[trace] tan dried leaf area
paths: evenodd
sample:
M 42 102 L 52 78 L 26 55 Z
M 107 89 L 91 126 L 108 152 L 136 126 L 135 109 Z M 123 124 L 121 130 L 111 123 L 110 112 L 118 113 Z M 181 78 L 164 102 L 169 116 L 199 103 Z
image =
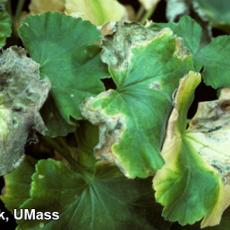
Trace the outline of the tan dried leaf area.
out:
M 197 111 L 193 118 L 189 121 L 187 118 L 187 112 L 193 100 L 192 95 L 200 82 L 199 75 L 191 72 L 181 80 L 177 93 L 173 110 L 168 123 L 166 138 L 162 150 L 162 154 L 166 162 L 162 169 L 156 175 L 154 179 L 154 188 L 156 189 L 158 199 L 163 199 L 162 203 L 166 202 L 163 197 L 167 191 L 161 190 L 160 180 L 162 184 L 170 180 L 170 175 L 167 170 L 175 171 L 180 170 L 181 177 L 184 177 L 188 169 L 190 174 L 199 171 L 201 176 L 206 175 L 212 175 L 213 183 L 210 178 L 206 185 L 204 181 L 201 188 L 197 188 L 197 195 L 206 189 L 206 187 L 216 183 L 218 192 L 215 196 L 215 201 L 210 209 L 200 213 L 194 221 L 199 221 L 202 217 L 201 227 L 213 226 L 219 224 L 223 213 L 230 204 L 230 116 L 230 88 L 225 88 L 221 89 L 218 99 L 212 101 L 200 102 L 198 105 Z M 187 198 L 181 201 L 180 208 L 187 205 L 192 205 L 187 201 L 190 199 L 196 199 L 196 195 L 191 195 L 187 192 L 186 194 Z M 189 188 L 195 188 L 196 180 L 186 178 Z M 193 155 L 194 162 L 187 161 Z M 206 197 L 213 198 L 211 191 Z M 205 204 L 201 204 L 201 209 L 205 208 Z M 181 161 L 183 161 L 183 167 L 181 167 Z M 197 182 L 201 179 L 197 177 Z M 187 209 L 194 208 L 188 206 Z
M 192 145 L 196 152 L 198 152 L 205 162 L 206 162 L 218 172 L 223 182 L 223 186 L 220 190 L 220 194 L 218 200 L 215 207 L 210 215 L 202 221 L 202 227 L 215 225 L 219 223 L 221 219 L 222 214 L 226 208 L 230 205 L 230 137 L 230 88 L 225 88 L 220 91 L 219 97 L 217 100 L 199 103 L 197 112 L 191 121 L 189 125 L 187 136 L 190 140 Z
M 219 172 L 222 177 L 224 183 L 230 185 L 230 151 L 229 153 L 230 145 L 230 88 L 226 88 L 221 90 L 218 100 L 206 102 L 199 103 L 197 112 L 191 121 L 188 130 L 191 133 L 187 135 L 192 137 L 190 138 L 196 139 L 194 146 L 201 156 L 207 162 Z
M 50 1 L 44 0 L 32 0 L 29 6 L 29 7 L 31 14 L 36 14 L 45 12 L 50 11 L 59 11 L 63 12 L 65 8 L 65 0 L 48 0 Z
M 84 19 L 84 20 L 88 20 L 92 23 L 99 26 L 112 21 L 118 21 L 124 18 L 128 18 L 128 10 L 116 0 L 59 0 L 52 0 L 48 1 L 44 0 L 32 0 L 29 6 L 30 12 L 32 14 L 38 14 L 51 11 L 55 11 L 62 12 L 66 14 L 77 18 L 80 17 Z

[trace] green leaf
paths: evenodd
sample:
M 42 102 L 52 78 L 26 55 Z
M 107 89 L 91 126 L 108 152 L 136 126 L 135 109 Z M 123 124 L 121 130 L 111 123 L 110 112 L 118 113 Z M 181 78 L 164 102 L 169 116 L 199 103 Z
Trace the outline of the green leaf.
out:
M 197 54 L 196 60 L 199 64 L 204 66 L 204 80 L 207 85 L 211 86 L 216 89 L 218 88 L 225 87 L 229 87 L 230 85 L 230 67 L 229 63 L 230 55 L 230 36 L 220 36 L 216 38 L 215 38 Z
M 83 166 L 92 172 L 95 172 L 95 160 L 93 148 L 95 147 L 98 141 L 99 136 L 98 127 L 94 126 L 88 122 L 84 121 L 81 121 L 79 126 L 75 134 L 76 139 L 78 146 L 77 145 L 78 156 L 78 160 L 79 164 Z
M 131 178 L 138 177 L 146 177 L 162 166 L 163 162 L 159 152 L 165 132 L 165 127 L 172 105 L 171 98 L 173 92 L 176 88 L 179 80 L 188 70 L 193 68 L 192 63 L 191 56 L 187 55 L 180 42 L 173 34 L 171 30 L 165 29 L 158 33 L 146 27 L 134 24 L 127 24 L 125 25 L 119 25 L 115 34 L 112 38 L 108 38 L 104 44 L 102 58 L 104 62 L 108 64 L 110 74 L 116 85 L 116 90 L 109 90 L 87 100 L 82 107 L 82 114 L 94 124 L 99 124 L 100 128 L 100 139 L 98 144 L 95 149 L 98 158 L 107 160 L 116 164 L 126 176 Z
M 10 37 L 12 31 L 11 28 L 12 24 L 11 26 L 11 19 L 8 13 L 6 12 L 4 4 L 6 3 L 0 3 L 0 48 L 1 48 L 5 45 L 6 41 L 6 38 Z
M 42 211 L 56 211 L 60 212 L 60 220 L 51 221 L 28 221 L 22 220 L 17 222 L 19 223 L 18 229 L 37 229 L 41 226 L 45 229 L 55 229 L 60 230 L 67 227 L 82 230 L 94 229 L 92 230 L 111 229 L 126 229 L 136 227 L 136 228 L 153 229 L 149 224 L 139 213 L 144 210 L 140 206 L 138 209 L 138 200 L 141 196 L 145 197 L 151 187 L 150 183 L 142 181 L 135 181 L 124 178 L 114 166 L 104 165 L 97 165 L 97 171 L 95 175 L 85 174 L 83 175 L 69 169 L 63 164 L 64 163 L 49 159 L 39 161 L 36 167 L 36 171 L 32 176 L 31 198 L 24 203 L 21 208 L 35 209 L 37 212 Z
M 210 22 L 212 26 L 220 28 L 225 30 L 226 31 L 230 32 L 230 1 L 228 0 L 194 0 L 192 2 L 195 9 L 202 18 Z
M 198 23 L 196 23 L 191 17 L 185 16 L 180 19 L 178 23 L 156 23 L 151 26 L 152 30 L 157 30 L 168 27 L 173 30 L 174 33 L 183 39 L 183 43 L 189 50 L 193 55 L 194 64 L 197 71 L 200 71 L 202 67 L 204 68 L 203 72 L 204 80 L 205 84 L 214 88 L 229 87 L 230 85 L 230 77 L 229 79 L 230 71 L 230 66 L 228 61 L 230 58 L 230 36 L 220 36 L 214 39 L 208 44 L 203 47 L 201 43 L 202 30 Z
M 192 103 L 194 91 L 201 80 L 198 73 L 191 72 L 181 81 L 175 101 L 175 107 L 169 119 L 167 134 L 162 150 L 162 154 L 166 163 L 157 173 L 153 181 L 153 186 L 156 192 L 155 194 L 156 200 L 164 206 L 163 215 L 167 220 L 174 221 L 178 221 L 181 225 L 192 224 L 202 219 L 201 227 L 212 226 L 219 223 L 224 210 L 230 203 L 230 181 L 228 177 L 230 171 L 228 165 L 230 161 L 230 156 L 228 150 L 230 147 L 230 135 L 229 110 L 223 105 L 229 103 L 230 95 L 229 90 L 221 95 L 218 101 L 204 102 L 199 104 L 197 113 L 190 122 L 187 129 L 187 114 L 189 107 Z
M 52 97 L 53 96 L 49 96 L 47 100 L 40 111 L 44 121 L 47 128 L 47 133 L 46 131 L 45 135 L 54 138 L 60 136 L 65 136 L 70 133 L 74 132 L 76 128 L 75 125 L 72 125 L 68 124 L 60 114 L 58 110 Z
M 102 25 L 109 22 L 114 21 L 120 21 L 122 18 L 127 16 L 126 8 L 122 5 L 116 0 L 66 0 L 65 5 L 65 13 L 74 17 L 81 17 L 86 20 L 88 20 L 92 23 L 96 25 Z
M 47 79 L 40 80 L 39 69 L 39 65 L 31 59 L 27 57 L 23 48 L 11 47 L 2 53 L 0 57 L 0 136 L 0 175 L 3 175 L 15 169 L 20 163 L 24 155 L 24 146 L 26 143 L 29 132 L 32 128 L 42 133 L 44 133 L 46 129 L 39 113 L 39 111 L 47 97 L 50 86 L 50 84 Z
M 98 53 L 98 49 L 95 44 L 100 41 L 101 37 L 99 32 L 96 27 L 88 22 L 77 19 L 57 13 L 46 13 L 40 15 L 27 17 L 23 22 L 19 30 L 20 37 L 22 38 L 24 45 L 33 59 L 41 65 L 40 68 L 42 77 L 48 76 L 52 84 L 51 93 L 55 101 L 55 103 L 62 116 L 67 122 L 71 123 L 71 118 L 80 119 L 81 117 L 79 109 L 79 104 L 87 97 L 100 93 L 104 88 L 100 79 L 106 76 L 106 72 L 104 66 L 101 62 Z
M 14 208 L 19 207 L 23 204 L 24 201 L 28 199 L 30 194 L 29 195 L 32 174 L 34 173 L 35 164 L 35 160 L 31 157 L 27 156 L 16 170 L 9 174 L 4 177 L 5 183 L 4 192 L 2 196 L 1 194 L 1 199 L 5 204 L 7 208 L 12 212 Z

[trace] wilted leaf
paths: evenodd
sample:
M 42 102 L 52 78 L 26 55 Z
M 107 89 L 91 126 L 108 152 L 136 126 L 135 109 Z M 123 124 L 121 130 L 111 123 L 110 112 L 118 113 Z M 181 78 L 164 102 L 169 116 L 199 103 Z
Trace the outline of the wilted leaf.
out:
M 59 11 L 63 12 L 65 8 L 65 0 L 35 0 L 31 0 L 31 2 L 29 6 L 30 13 L 34 14 L 45 13 L 43 12 L 54 11 Z
M 159 152 L 165 132 L 165 127 L 171 107 L 171 98 L 180 78 L 192 67 L 191 57 L 185 53 L 183 48 L 178 40 L 169 29 L 163 30 L 157 33 L 146 27 L 134 24 L 127 24 L 125 25 L 119 25 L 115 34 L 112 38 L 108 38 L 104 44 L 102 58 L 104 62 L 108 64 L 109 70 L 117 88 L 116 90 L 109 90 L 87 100 L 82 107 L 82 114 L 94 124 L 99 124 L 100 128 L 100 139 L 98 144 L 95 149 L 98 158 L 107 160 L 116 164 L 127 177 L 146 177 L 162 166 L 163 162 Z
M 230 156 L 228 150 L 230 147 L 230 126 L 229 117 L 230 119 L 229 107 L 224 105 L 230 104 L 230 95 L 229 90 L 223 91 L 219 99 L 215 101 L 200 103 L 196 114 L 189 124 L 187 129 L 187 113 L 193 99 L 193 94 L 197 86 L 200 82 L 200 75 L 191 71 L 181 82 L 175 101 L 175 107 L 169 119 L 167 134 L 166 139 L 163 146 L 162 153 L 166 163 L 157 173 L 153 181 L 154 188 L 156 191 L 156 198 L 164 207 L 163 212 L 163 216 L 170 221 L 178 221 L 181 225 L 192 224 L 204 218 L 201 224 L 202 227 L 215 225 L 219 223 L 222 214 L 224 210 L 230 203 L 230 183 L 229 176 L 230 170 L 229 166 L 230 160 Z
M 39 63 L 42 77 L 48 77 L 52 84 L 51 94 L 60 113 L 67 122 L 71 123 L 71 118 L 79 119 L 81 117 L 79 109 L 79 104 L 87 97 L 100 93 L 104 88 L 100 78 L 105 77 L 107 74 L 98 54 L 98 47 L 94 44 L 100 41 L 101 35 L 94 25 L 90 24 L 89 22 L 63 15 L 59 13 L 48 13 L 37 16 L 30 16 L 25 19 L 20 28 L 19 33 L 25 46 L 28 50 L 32 58 Z
M 117 0 L 66 0 L 65 7 L 65 13 L 74 17 L 81 17 L 84 19 L 91 21 L 91 23 L 98 25 L 102 25 L 108 22 L 113 21 L 118 21 L 122 19 L 124 17 L 126 17 L 127 13 L 125 7 L 120 4 Z
M 33 128 L 44 134 L 45 127 L 39 113 L 39 110 L 46 99 L 50 86 L 48 79 L 40 80 L 39 69 L 39 65 L 31 59 L 27 57 L 24 50 L 16 47 L 5 50 L 0 57 L 0 133 L 0 175 L 5 174 L 18 166 L 22 159 L 24 150 L 24 146 L 26 143 L 29 130 Z

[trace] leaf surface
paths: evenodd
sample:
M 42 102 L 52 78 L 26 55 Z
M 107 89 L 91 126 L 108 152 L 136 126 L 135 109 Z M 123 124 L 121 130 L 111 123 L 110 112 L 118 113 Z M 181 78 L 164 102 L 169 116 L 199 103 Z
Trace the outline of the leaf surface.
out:
M 43 119 L 47 128 L 45 135 L 53 138 L 61 136 L 65 136 L 70 133 L 73 133 L 75 130 L 76 129 L 75 124 L 68 124 L 61 115 L 57 108 L 53 99 L 51 95 L 50 95 L 45 103 L 42 108 L 40 112 Z
M 44 134 L 46 128 L 40 115 L 39 111 L 47 97 L 51 85 L 47 79 L 40 80 L 39 65 L 31 59 L 27 57 L 24 49 L 15 47 L 11 47 L 3 52 L 0 57 L 0 175 L 4 175 L 18 166 L 24 156 L 24 146 L 26 143 L 29 131 L 32 129 L 36 130 Z
M 163 216 L 170 221 L 178 221 L 181 225 L 192 224 L 202 219 L 201 227 L 217 225 L 220 222 L 221 216 L 226 207 L 230 204 L 230 195 L 229 197 L 230 182 L 228 177 L 229 169 L 230 156 L 228 152 L 230 135 L 229 122 L 229 110 L 221 111 L 221 105 L 230 99 L 229 94 L 224 94 L 216 101 L 206 102 L 200 103 L 196 114 L 189 124 L 187 129 L 187 113 L 193 99 L 193 94 L 197 86 L 200 82 L 200 75 L 191 71 L 181 82 L 175 101 L 175 107 L 171 115 L 169 120 L 166 139 L 163 146 L 162 153 L 166 163 L 157 173 L 153 181 L 153 186 L 156 192 L 155 196 L 158 202 L 164 206 L 163 212 Z M 218 142 L 222 139 L 221 146 Z
M 225 87 L 230 87 L 230 67 L 229 63 L 230 55 L 230 36 L 225 35 L 227 36 L 220 36 L 214 39 L 198 53 L 196 59 L 199 64 L 204 66 L 204 80 L 207 85 L 211 86 L 216 89 L 218 88 Z
M 196 70 L 200 72 L 203 66 L 203 73 L 205 84 L 214 88 L 229 87 L 230 85 L 230 77 L 229 79 L 230 71 L 230 67 L 229 63 L 230 55 L 230 36 L 226 35 L 213 38 L 211 42 L 207 44 L 201 44 L 201 40 L 202 32 L 200 25 L 194 20 L 191 17 L 185 16 L 180 19 L 178 23 L 156 23 L 151 26 L 152 30 L 157 30 L 168 27 L 176 34 L 181 37 L 184 44 L 193 55 L 194 65 Z
M 5 204 L 7 208 L 8 209 L 12 211 L 16 207 L 20 207 L 23 202 L 29 198 L 30 194 L 29 195 L 32 174 L 34 173 L 35 161 L 34 159 L 28 156 L 27 156 L 19 167 L 11 173 L 9 174 L 4 177 L 5 181 L 5 186 L 3 195 L 1 195 L 1 199 Z
M 187 55 L 180 43 L 170 30 L 166 29 L 156 33 L 148 28 L 133 24 L 119 25 L 116 34 L 105 42 L 103 49 L 102 60 L 108 64 L 110 74 L 116 85 L 116 90 L 109 90 L 87 100 L 82 107 L 82 114 L 94 124 L 100 124 L 100 140 L 94 151 L 98 158 L 107 160 L 116 164 L 127 177 L 146 177 L 162 166 L 163 162 L 159 153 L 164 134 L 166 124 L 171 107 L 171 101 L 172 93 L 176 88 L 179 80 L 192 66 L 191 56 Z
M 101 35 L 94 25 L 90 24 L 89 22 L 63 15 L 59 13 L 46 13 L 41 15 L 27 17 L 23 22 L 19 30 L 19 32 L 24 44 L 32 58 L 41 65 L 40 68 L 42 77 L 46 76 L 50 79 L 52 86 L 51 93 L 55 101 L 55 103 L 60 113 L 67 122 L 71 123 L 71 118 L 80 119 L 81 117 L 79 109 L 79 104 L 87 97 L 100 93 L 104 88 L 100 79 L 106 76 L 106 72 L 104 66 L 101 62 L 98 53 L 98 49 L 95 44 L 100 41 Z
M 60 220 L 51 221 L 44 221 L 40 220 L 28 221 L 23 220 L 18 222 L 19 225 L 17 229 L 39 229 L 41 225 L 45 229 L 54 229 L 60 230 L 66 227 L 88 230 L 112 229 L 126 229 L 130 227 L 137 227 L 147 229 L 153 229 L 140 213 L 144 211 L 142 206 L 138 203 L 140 198 L 149 196 L 151 189 L 151 184 L 143 181 L 135 181 L 124 178 L 118 170 L 114 166 L 104 165 L 97 165 L 95 175 L 89 174 L 83 174 L 69 169 L 61 162 L 50 159 L 39 161 L 36 166 L 36 170 L 32 177 L 32 181 L 30 193 L 30 198 L 25 201 L 19 208 L 35 209 L 38 212 L 56 211 L 60 212 Z M 14 183 L 21 181 L 22 171 L 16 176 L 11 174 L 11 178 L 15 177 Z M 13 185 L 12 190 L 18 186 Z M 10 202 L 6 198 L 5 203 Z M 12 193 L 18 192 L 15 189 Z

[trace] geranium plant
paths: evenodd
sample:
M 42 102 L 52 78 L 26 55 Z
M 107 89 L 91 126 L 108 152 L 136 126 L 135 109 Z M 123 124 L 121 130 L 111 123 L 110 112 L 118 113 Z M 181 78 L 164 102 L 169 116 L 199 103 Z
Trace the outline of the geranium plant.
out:
M 113 230 L 134 229 L 152 230 L 196 229 L 200 228 L 230 230 L 230 152 L 230 47 L 230 2 L 226 0 L 196 0 L 192 1 L 170 0 L 166 1 L 152 0 L 129 1 L 103 0 L 55 0 L 10 1 L 1 0 L 0 5 L 0 99 L 0 174 L 5 179 L 1 197 L 6 209 L 12 213 L 19 230 L 46 229 Z M 155 19 L 155 15 L 164 9 L 167 20 L 160 22 Z M 214 97 L 206 95 L 207 101 L 200 101 L 200 96 L 212 90 Z

